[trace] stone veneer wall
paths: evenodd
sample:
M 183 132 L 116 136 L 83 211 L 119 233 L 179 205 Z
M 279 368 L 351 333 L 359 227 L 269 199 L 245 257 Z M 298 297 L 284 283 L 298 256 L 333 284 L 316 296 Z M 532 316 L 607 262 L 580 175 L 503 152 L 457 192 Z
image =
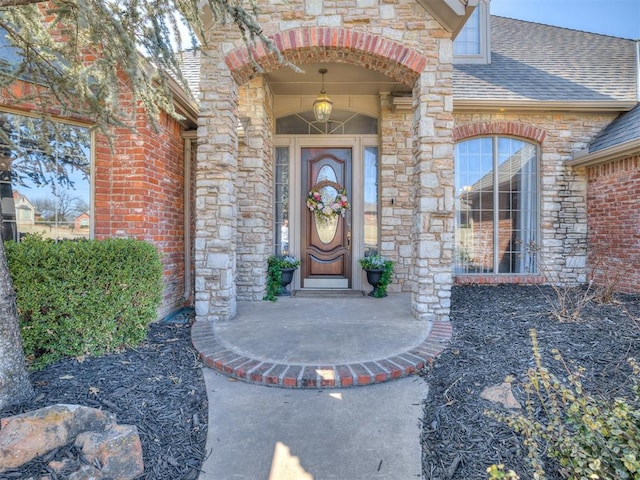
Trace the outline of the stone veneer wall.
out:
M 456 142 L 473 136 L 498 134 L 517 137 L 540 144 L 540 196 L 539 243 L 542 265 L 541 272 L 547 281 L 558 281 L 569 284 L 585 281 L 587 242 L 587 232 L 586 179 L 584 175 L 571 169 L 564 162 L 573 158 L 575 152 L 584 149 L 595 136 L 614 119 L 616 115 L 565 113 L 525 114 L 511 113 L 500 114 L 479 113 L 454 113 L 455 123 L 454 138 Z M 503 281 L 523 282 L 511 275 L 501 276 L 473 275 L 463 275 L 466 281 L 485 283 L 489 281 L 499 283 Z M 539 276 L 531 276 L 532 281 L 538 281 Z
M 251 123 L 247 130 L 244 144 L 239 144 L 238 159 L 238 175 L 236 184 L 238 208 L 237 256 L 237 299 L 242 300 L 262 300 L 265 293 L 268 257 L 272 254 L 273 236 L 273 148 L 273 97 L 270 87 L 263 77 L 258 77 L 239 87 L 239 117 L 249 117 Z
M 588 267 L 593 270 L 596 283 L 605 286 L 612 286 L 615 290 L 630 293 L 640 293 L 640 218 L 640 212 L 638 208 L 638 192 L 640 192 L 640 154 L 587 168 L 588 185 L 587 190 L 587 197 L 589 232 L 589 250 Z
M 402 186 L 400 194 L 401 205 L 383 213 L 384 219 L 391 220 L 396 213 L 402 216 L 401 222 L 407 223 L 408 191 L 416 195 L 410 230 L 395 238 L 385 226 L 383 251 L 399 262 L 403 289 L 410 288 L 413 294 L 414 314 L 419 317 L 448 319 L 451 278 L 452 221 L 453 217 L 452 78 L 452 36 L 414 0 L 399 0 L 393 3 L 383 3 L 378 0 L 353 0 L 339 1 L 301 0 L 286 2 L 272 0 L 259 3 L 261 13 L 258 19 L 266 35 L 270 35 L 287 60 L 301 65 L 318 62 L 350 63 L 381 72 L 406 84 L 414 93 L 414 114 L 404 116 L 401 128 L 408 136 L 396 136 L 397 147 L 381 152 L 388 162 L 397 154 L 397 162 L 406 162 L 393 168 L 414 175 L 412 187 Z M 216 321 L 232 318 L 235 314 L 237 241 L 239 228 L 234 220 L 238 213 L 236 208 L 238 172 L 237 141 L 234 130 L 238 112 L 237 84 L 243 85 L 256 75 L 254 63 L 250 60 L 245 48 L 231 28 L 217 26 L 208 32 L 208 50 L 203 57 L 200 89 L 202 93 L 197 176 L 196 309 L 199 319 Z M 275 56 L 258 45 L 255 50 L 256 60 L 266 72 L 280 68 Z M 382 198 L 386 208 L 395 188 L 388 184 Z M 407 140 L 413 134 L 416 141 Z
M 413 228 L 414 244 L 412 307 L 415 318 L 449 319 L 452 278 L 451 270 L 454 236 L 454 169 L 452 73 L 453 45 L 451 40 L 443 41 L 438 44 L 437 57 L 439 61 L 436 71 L 422 74 L 414 86 L 413 97 L 413 134 L 415 139 L 413 145 L 414 166 L 413 174 L 416 202 Z
M 239 34 L 229 25 L 217 25 L 207 32 L 208 44 L 201 58 L 200 92 L 200 115 L 198 119 L 198 147 L 195 177 L 196 184 L 195 293 L 195 310 L 199 319 L 210 321 L 231 319 L 236 315 L 236 275 L 237 207 L 236 184 L 238 173 L 238 144 L 237 133 L 238 111 L 238 86 L 223 61 L 225 52 L 234 47 L 234 40 L 239 40 Z
M 400 291 L 411 292 L 412 287 L 409 275 L 413 259 L 412 230 L 415 201 L 415 189 L 413 185 L 413 164 L 412 111 L 392 111 L 391 96 L 381 96 L 380 134 L 379 185 L 381 214 L 380 223 L 380 254 L 396 262 L 394 270 L 394 282 L 389 287 L 389 291 Z

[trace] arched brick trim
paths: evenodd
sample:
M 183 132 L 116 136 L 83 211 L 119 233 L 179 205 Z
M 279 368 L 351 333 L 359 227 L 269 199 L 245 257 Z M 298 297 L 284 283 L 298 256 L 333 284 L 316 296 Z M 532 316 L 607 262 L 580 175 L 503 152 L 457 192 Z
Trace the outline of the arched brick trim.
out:
M 503 122 L 481 122 L 468 124 L 455 127 L 453 131 L 453 138 L 455 143 L 466 138 L 485 135 L 508 135 L 520 137 L 532 140 L 542 144 L 546 135 L 546 131 L 533 125 L 505 121 Z
M 324 62 L 347 63 L 361 65 L 384 74 L 411 87 L 427 64 L 427 57 L 415 50 L 410 49 L 395 41 L 365 32 L 351 29 L 323 27 L 306 27 L 277 33 L 269 37 L 275 44 L 286 60 L 299 65 L 315 62 Z M 246 46 L 230 51 L 225 57 L 225 61 L 236 81 L 240 85 L 245 83 L 257 73 L 256 66 L 251 60 Z M 276 55 L 265 48 L 261 43 L 252 50 L 255 62 L 266 72 L 280 68 Z

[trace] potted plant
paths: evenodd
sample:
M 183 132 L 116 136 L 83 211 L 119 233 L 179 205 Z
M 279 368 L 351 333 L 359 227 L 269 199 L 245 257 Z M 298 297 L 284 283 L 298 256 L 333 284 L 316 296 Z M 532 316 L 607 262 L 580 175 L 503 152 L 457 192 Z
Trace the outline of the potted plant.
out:
M 264 298 L 265 300 L 276 301 L 278 296 L 287 296 L 291 294 L 286 287 L 292 282 L 294 272 L 300 264 L 300 260 L 292 256 L 273 256 L 268 258 L 267 292 Z
M 367 281 L 374 288 L 368 295 L 377 298 L 387 297 L 386 288 L 391 283 L 394 265 L 392 261 L 385 258 L 379 255 L 369 255 L 359 260 L 360 265 L 365 271 L 367 275 Z

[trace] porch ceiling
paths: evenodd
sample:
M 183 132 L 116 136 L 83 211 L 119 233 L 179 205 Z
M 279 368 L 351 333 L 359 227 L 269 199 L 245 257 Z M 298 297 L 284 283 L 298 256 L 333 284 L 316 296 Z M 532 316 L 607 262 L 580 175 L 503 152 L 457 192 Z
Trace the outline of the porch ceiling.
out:
M 325 89 L 328 95 L 376 95 L 382 92 L 393 93 L 401 93 L 410 92 L 411 88 L 377 72 L 353 65 L 343 64 L 312 63 L 312 64 L 299 65 L 305 73 L 296 73 L 289 68 L 283 68 L 266 75 L 275 95 L 316 95 L 320 92 L 322 79 L 318 72 L 321 67 L 328 70 L 325 76 Z

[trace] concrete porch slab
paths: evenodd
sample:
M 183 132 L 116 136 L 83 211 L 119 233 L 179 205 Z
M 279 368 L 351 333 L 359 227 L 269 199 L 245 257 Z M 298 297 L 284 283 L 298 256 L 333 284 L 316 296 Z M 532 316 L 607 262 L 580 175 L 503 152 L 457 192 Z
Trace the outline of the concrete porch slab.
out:
M 205 364 L 229 376 L 250 382 L 273 386 L 296 388 L 346 387 L 378 383 L 409 375 L 422 368 L 446 347 L 452 332 L 450 322 L 430 322 L 413 318 L 410 311 L 410 296 L 405 294 L 391 294 L 383 299 L 351 296 L 337 297 L 282 297 L 276 302 L 238 302 L 238 316 L 231 321 L 218 323 L 196 322 L 192 329 L 192 341 Z

